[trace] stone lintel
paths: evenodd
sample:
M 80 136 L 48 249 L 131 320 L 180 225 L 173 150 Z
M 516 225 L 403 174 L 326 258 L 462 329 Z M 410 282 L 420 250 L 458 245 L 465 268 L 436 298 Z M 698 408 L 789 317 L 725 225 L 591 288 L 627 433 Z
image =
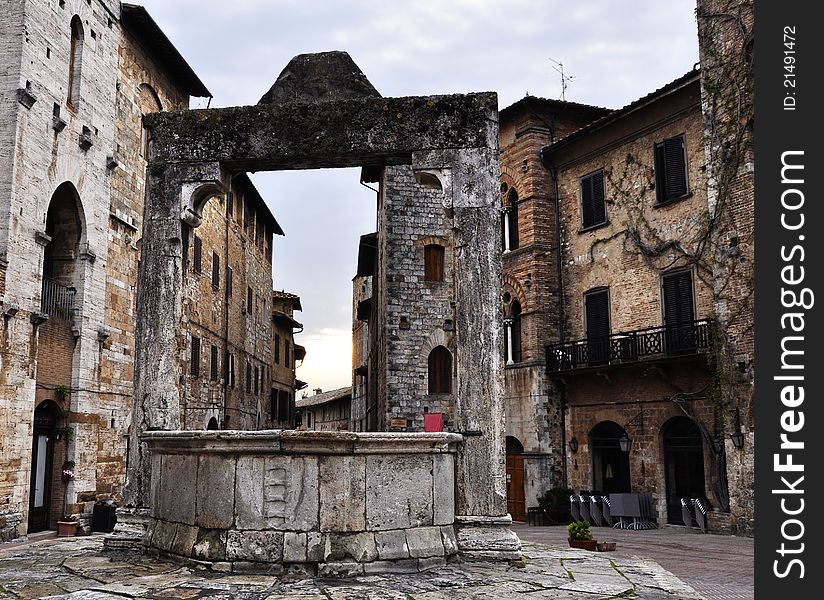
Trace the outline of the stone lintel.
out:
M 173 431 L 151 431 L 143 433 L 140 438 L 150 449 L 168 454 L 199 454 L 218 453 L 268 455 L 277 454 L 381 454 L 454 453 L 458 444 L 464 439 L 461 435 L 453 433 L 430 433 L 334 432 L 281 430 L 239 431 L 230 430 L 218 431 L 177 430 Z
M 316 103 L 292 103 L 152 113 L 145 118 L 153 139 L 150 164 L 218 161 L 235 172 L 248 171 L 305 169 L 373 165 L 410 164 L 412 152 L 444 149 L 483 148 L 497 149 L 497 95 L 491 91 L 482 93 L 392 98 L 368 97 Z

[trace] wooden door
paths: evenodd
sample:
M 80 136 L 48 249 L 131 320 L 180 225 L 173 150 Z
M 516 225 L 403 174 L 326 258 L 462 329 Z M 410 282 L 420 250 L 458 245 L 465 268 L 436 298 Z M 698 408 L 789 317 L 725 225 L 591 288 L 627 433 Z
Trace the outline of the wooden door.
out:
M 506 459 L 507 501 L 507 509 L 513 520 L 518 521 L 526 521 L 526 511 L 524 487 L 525 472 L 524 465 L 524 459 L 522 454 L 515 454 L 507 453 Z

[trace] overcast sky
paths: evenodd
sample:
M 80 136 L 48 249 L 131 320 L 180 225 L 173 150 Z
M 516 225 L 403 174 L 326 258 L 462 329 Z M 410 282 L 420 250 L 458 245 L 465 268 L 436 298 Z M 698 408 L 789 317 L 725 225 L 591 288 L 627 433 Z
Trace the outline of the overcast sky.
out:
M 300 53 L 345 49 L 383 96 L 497 91 L 501 109 L 527 94 L 560 99 L 560 78 L 551 59 L 564 63 L 565 72 L 572 76 L 565 99 L 616 109 L 686 73 L 698 59 L 694 0 L 453 0 L 342 0 L 321 2 L 308 0 L 145 0 L 141 1 L 213 94 L 212 107 L 255 104 L 291 58 Z M 304 311 L 297 315 L 306 327 L 296 340 L 308 348 L 306 361 L 298 370 L 298 378 L 325 390 L 351 384 L 351 279 L 355 272 L 358 237 L 375 229 L 375 194 L 358 183 L 358 169 L 340 170 L 257 174 L 252 177 L 287 235 L 275 239 L 274 287 L 300 294 Z M 205 101 L 195 100 L 193 107 L 205 106 Z

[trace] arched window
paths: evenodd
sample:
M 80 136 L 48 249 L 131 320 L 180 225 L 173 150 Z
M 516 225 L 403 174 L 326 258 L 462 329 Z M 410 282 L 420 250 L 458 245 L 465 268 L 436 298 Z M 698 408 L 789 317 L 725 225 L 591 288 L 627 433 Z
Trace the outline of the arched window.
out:
M 436 346 L 430 353 L 428 357 L 428 394 L 448 394 L 452 392 L 452 354 L 443 346 Z
M 444 280 L 444 272 L 445 250 L 443 246 L 436 244 L 429 244 L 424 247 L 425 259 L 425 281 L 436 282 L 440 282 Z
M 518 300 L 513 300 L 511 304 L 511 358 L 514 363 L 519 363 L 522 359 L 522 354 L 521 333 L 522 329 L 521 324 L 521 306 Z
M 75 108 L 79 107 L 80 97 L 81 68 L 82 60 L 82 54 L 84 35 L 81 19 L 78 15 L 74 15 L 71 21 L 71 33 L 67 103 L 70 107 Z
M 508 251 L 517 249 L 519 245 L 518 212 L 518 194 L 514 188 L 509 188 L 502 184 L 502 192 L 506 192 L 503 198 L 503 203 L 504 207 L 502 215 L 502 235 L 503 251 Z

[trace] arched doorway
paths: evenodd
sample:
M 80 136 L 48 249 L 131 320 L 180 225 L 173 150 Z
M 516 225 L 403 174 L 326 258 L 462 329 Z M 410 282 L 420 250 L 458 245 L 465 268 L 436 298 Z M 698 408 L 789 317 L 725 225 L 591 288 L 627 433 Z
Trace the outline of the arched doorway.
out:
M 507 510 L 514 521 L 526 521 L 526 511 L 524 485 L 525 473 L 523 451 L 523 446 L 517 438 L 510 436 L 506 436 L 506 471 L 507 493 Z
M 50 520 L 50 508 L 51 504 L 55 434 L 59 412 L 57 405 L 52 400 L 46 400 L 36 407 L 34 414 L 29 504 L 28 532 L 32 533 L 48 529 Z
M 625 432 L 622 427 L 611 421 L 603 421 L 595 426 L 590 433 L 590 446 L 592 454 L 593 474 L 593 491 L 597 491 L 603 494 L 616 493 L 625 493 L 631 491 L 629 453 L 621 450 L 619 443 L 619 439 Z
M 218 430 L 218 423 L 216 418 L 212 417 L 208 422 L 206 429 L 209 430 Z
M 666 486 L 667 519 L 670 524 L 683 524 L 680 498 L 685 497 L 692 498 L 705 497 L 704 461 L 702 439 L 698 426 L 688 417 L 675 417 L 666 423 L 662 429 Z

